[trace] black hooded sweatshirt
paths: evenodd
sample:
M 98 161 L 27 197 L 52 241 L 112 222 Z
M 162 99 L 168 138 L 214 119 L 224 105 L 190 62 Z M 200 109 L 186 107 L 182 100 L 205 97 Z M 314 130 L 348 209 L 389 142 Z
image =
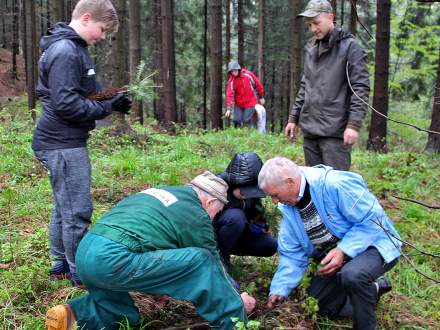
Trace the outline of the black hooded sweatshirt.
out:
M 96 79 L 95 66 L 88 51 L 87 44 L 72 28 L 65 23 L 57 23 L 53 28 L 49 29 L 48 35 L 41 38 L 40 45 L 42 52 L 39 62 L 39 77 L 37 87 L 37 94 L 43 105 L 42 113 L 37 123 L 33 139 L 32 148 L 36 151 L 85 147 L 89 135 L 89 131 L 95 128 L 95 120 L 105 118 L 111 111 L 111 106 L 109 101 L 98 102 L 87 99 L 87 97 L 96 93 L 99 89 Z

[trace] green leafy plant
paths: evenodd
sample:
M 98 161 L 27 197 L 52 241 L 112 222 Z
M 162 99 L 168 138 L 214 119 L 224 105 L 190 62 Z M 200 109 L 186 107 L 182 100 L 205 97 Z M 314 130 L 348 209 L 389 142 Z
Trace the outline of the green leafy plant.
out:
M 237 330 L 242 330 L 251 329 L 256 330 L 260 328 L 261 322 L 255 320 L 251 320 L 246 324 L 237 317 L 232 317 L 231 319 L 234 324 L 234 329 Z

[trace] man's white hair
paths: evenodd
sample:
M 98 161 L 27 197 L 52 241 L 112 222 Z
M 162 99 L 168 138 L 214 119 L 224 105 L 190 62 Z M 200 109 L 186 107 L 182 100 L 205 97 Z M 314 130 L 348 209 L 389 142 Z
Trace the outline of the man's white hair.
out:
M 260 171 L 258 178 L 258 184 L 260 189 L 264 190 L 270 186 L 279 185 L 285 183 L 288 177 L 298 178 L 301 174 L 300 170 L 297 164 L 285 157 L 277 156 L 265 162 L 263 166 Z

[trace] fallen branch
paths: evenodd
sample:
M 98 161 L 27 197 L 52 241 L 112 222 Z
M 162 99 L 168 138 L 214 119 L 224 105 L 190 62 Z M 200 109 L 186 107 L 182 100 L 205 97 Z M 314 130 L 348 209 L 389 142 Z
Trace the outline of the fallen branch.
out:
M 423 206 L 428 208 L 435 209 L 440 209 L 440 206 L 436 205 L 430 205 L 423 202 L 418 201 L 413 199 L 402 197 L 395 195 L 390 195 L 393 197 L 397 199 L 403 200 L 415 203 Z

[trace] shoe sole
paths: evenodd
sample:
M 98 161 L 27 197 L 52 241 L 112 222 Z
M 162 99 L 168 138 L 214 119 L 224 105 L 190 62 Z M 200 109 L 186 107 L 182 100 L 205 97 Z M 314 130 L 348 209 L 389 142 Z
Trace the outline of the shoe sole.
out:
M 55 306 L 47 311 L 45 321 L 47 328 L 47 330 L 67 330 L 68 314 L 68 312 L 64 306 Z

